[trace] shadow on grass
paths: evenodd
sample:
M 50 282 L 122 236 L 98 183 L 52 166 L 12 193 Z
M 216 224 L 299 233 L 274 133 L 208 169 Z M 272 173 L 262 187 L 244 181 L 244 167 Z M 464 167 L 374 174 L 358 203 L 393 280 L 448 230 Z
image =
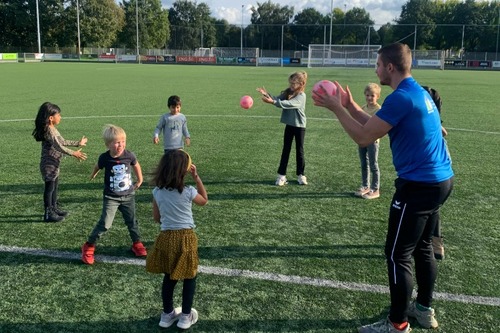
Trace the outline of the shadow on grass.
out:
M 199 247 L 198 251 L 200 260 L 244 259 L 281 258 L 291 258 L 295 259 L 304 258 L 323 258 L 335 260 L 350 258 L 357 259 L 355 258 L 368 259 L 372 258 L 379 259 L 384 259 L 383 248 L 383 244 L 358 245 L 346 244 L 341 245 L 325 246 L 232 246 L 210 247 Z M 137 258 L 130 249 L 130 246 L 118 246 L 102 245 L 97 242 L 95 256 L 101 255 L 131 258 Z M 62 251 L 77 252 L 74 250 L 79 250 L 79 246 L 75 248 L 61 249 Z M 150 251 L 153 246 L 153 242 L 143 242 Z M 82 244 L 86 240 L 82 239 Z
M 308 258 L 325 258 L 331 260 L 354 259 L 358 258 L 365 259 L 384 259 L 383 250 L 383 245 L 347 245 L 326 246 L 286 246 L 282 247 L 278 246 L 257 247 L 241 246 L 215 247 L 200 247 L 198 251 L 201 260 L 244 259 L 281 258 L 289 258 L 293 259 Z M 80 244 L 70 248 L 56 249 L 47 250 L 49 254 L 38 253 L 39 257 L 32 254 L 18 253 L 12 253 L 0 253 L 0 259 L 6 255 L 12 256 L 23 256 L 21 262 L 25 263 L 30 261 L 37 262 L 41 260 L 70 260 L 80 264 L 81 252 L 81 247 L 86 239 L 82 239 Z M 100 256 L 109 256 L 118 259 L 135 259 L 144 260 L 146 258 L 136 257 L 131 250 L 131 246 L 117 246 L 101 245 L 97 242 L 95 253 L 97 262 L 101 261 Z M 148 250 L 152 249 L 152 243 L 145 243 Z M 15 260 L 10 263 L 15 264 Z
M 200 313 L 199 321 L 194 325 L 186 332 L 214 332 L 220 333 L 227 332 L 310 332 L 318 331 L 327 332 L 355 332 L 360 323 L 358 319 L 347 320 L 345 319 L 317 319 L 313 318 L 301 319 L 268 319 L 240 320 L 227 318 L 219 320 L 203 320 L 203 313 Z M 85 332 L 114 333 L 119 332 L 123 333 L 156 332 L 185 332 L 187 331 L 177 328 L 175 324 L 168 328 L 160 328 L 158 325 L 159 316 L 141 320 L 103 321 L 89 322 L 91 321 L 66 323 L 65 322 L 45 323 L 24 323 L 0 324 L 0 332 L 6 332 L 27 333 L 50 332 L 67 332 L 76 333 Z
M 225 193 L 209 192 L 209 200 L 264 200 L 275 199 L 280 200 L 298 198 L 332 198 L 353 197 L 352 192 L 333 192 L 325 190 L 309 190 L 312 186 L 301 186 L 291 182 L 289 185 L 280 188 L 267 181 L 252 181 L 243 180 L 239 181 L 215 182 L 205 182 L 205 186 L 216 185 L 260 185 L 257 187 L 248 188 L 248 192 L 244 193 Z M 72 183 L 74 184 L 62 183 L 59 184 L 59 195 L 61 202 L 71 204 L 85 202 L 85 203 L 98 202 L 102 201 L 103 182 L 89 182 L 87 183 Z M 42 201 L 44 188 L 42 183 L 36 184 L 22 184 L 0 185 L 0 193 L 3 195 L 39 195 Z M 144 184 L 140 189 L 136 191 L 136 202 L 151 202 L 152 198 L 152 191 L 154 187 Z M 75 196 L 74 193 L 81 191 L 95 191 L 96 195 L 91 197 L 85 197 Z M 69 195 L 64 192 L 69 192 L 74 195 Z
M 213 193 L 209 193 L 209 200 L 273 200 L 296 199 L 303 199 L 312 198 L 316 199 L 323 198 L 341 198 L 354 197 L 351 192 L 310 192 L 292 193 L 286 192 L 288 193 L 231 193 L 225 194 Z
M 32 184 L 12 184 L 0 185 L 0 193 L 5 192 L 11 194 L 39 194 L 43 195 L 44 185 L 41 180 L 40 183 Z M 98 182 L 70 183 L 64 183 L 64 179 L 59 184 L 59 191 L 87 190 L 102 190 L 103 186 L 102 182 Z
M 294 319 L 294 314 L 288 312 L 280 316 L 281 312 L 277 309 L 269 309 L 265 318 L 261 316 L 250 319 L 239 319 L 240 312 L 234 310 L 221 319 L 205 319 L 210 314 L 210 310 L 206 312 L 198 308 L 200 313 L 200 319 L 188 332 L 318 332 L 337 332 L 341 333 L 354 332 L 357 326 L 373 323 L 387 316 L 386 308 L 382 314 L 372 314 L 359 318 L 334 318 L 340 309 L 334 309 L 330 312 L 326 311 L 328 318 L 323 313 L 320 319 L 313 316 L 307 318 L 299 311 Z M 40 320 L 40 312 L 27 323 L 7 323 L 3 320 L 0 324 L 0 332 L 32 333 L 45 332 L 65 332 L 78 333 L 97 332 L 101 333 L 114 332 L 181 332 L 175 325 L 167 329 L 158 328 L 159 313 L 152 316 L 150 311 L 142 311 L 147 313 L 135 312 L 132 316 L 140 319 L 122 318 L 116 318 L 117 314 L 112 312 L 109 315 L 109 320 L 101 320 L 89 321 L 90 313 L 82 314 L 83 318 L 73 317 L 65 321 L 44 317 Z M 51 263 L 55 259 L 39 257 L 34 261 L 38 263 Z M 0 254 L 2 264 L 10 262 L 12 258 L 6 254 Z M 15 315 L 8 320 L 17 321 Z M 325 303 L 324 308 L 334 305 Z M 13 255 L 18 259 L 24 256 L 18 255 Z M 349 316 L 357 316 L 355 311 Z M 23 259 L 23 264 L 27 263 Z
M 0 194 L 6 201 L 3 205 L 4 210 L 0 214 L 0 223 L 34 223 L 39 222 L 43 223 L 43 195 L 44 189 L 43 184 L 15 184 L 11 185 L 0 185 Z M 99 217 L 102 206 L 103 183 L 84 183 L 82 184 L 59 184 L 59 199 L 60 207 L 64 210 L 69 210 L 69 213 L 79 210 L 82 203 L 89 204 L 100 204 L 99 210 L 95 217 L 96 221 Z M 151 189 L 146 186 L 136 192 L 136 203 L 150 203 L 152 199 Z M 24 201 L 25 196 L 33 200 L 38 200 L 35 207 L 32 202 L 30 207 L 26 207 L 31 204 Z M 33 214 L 33 212 L 26 212 L 26 208 L 35 208 L 40 214 Z M 96 195 L 89 196 L 87 191 L 92 191 Z M 15 206 L 19 203 L 19 207 Z M 7 213 L 5 209 L 9 210 Z
M 325 187 L 318 187 L 312 182 L 308 185 L 299 185 L 295 179 L 288 179 L 288 184 L 283 186 L 276 186 L 274 180 L 269 180 L 235 179 L 228 179 L 230 180 L 219 181 L 215 181 L 205 180 L 204 182 L 205 186 L 222 186 L 226 185 L 232 188 L 239 186 L 243 187 L 248 186 L 248 189 L 252 189 L 254 192 L 258 189 L 266 192 L 271 191 L 281 191 L 277 193 L 283 194 L 283 192 L 289 193 L 285 191 L 291 190 L 304 191 L 310 191 L 314 189 L 314 192 L 305 192 L 308 193 L 314 193 L 318 194 L 318 188 L 321 192 Z M 335 192 L 330 193 L 325 192 L 327 194 L 339 194 Z M 352 192 L 347 192 L 350 194 Z
M 40 214 L 22 214 L 20 211 L 20 214 L 16 215 L 0 215 L 0 223 L 44 223 L 43 220 L 43 211 L 40 211 Z
M 84 267 L 91 267 L 93 266 L 84 264 L 81 259 L 81 245 L 84 245 L 82 240 L 82 244 L 73 248 L 67 248 L 63 250 L 54 250 L 38 249 L 34 248 L 34 251 L 19 252 L 21 251 L 16 249 L 11 252 L 0 252 L 0 263 L 4 266 L 18 266 L 30 264 L 47 264 L 62 263 L 81 266 Z M 115 260 L 115 263 L 132 262 L 137 265 L 143 262 L 145 264 L 146 257 L 136 257 L 129 248 L 124 248 L 123 251 L 117 251 L 112 253 L 106 252 L 106 253 L 96 251 L 95 255 L 96 259 L 96 266 L 105 262 L 110 263 L 106 260 L 112 259 Z
M 265 258 L 276 258 L 280 257 L 285 258 L 323 258 L 334 259 L 357 258 L 384 258 L 383 251 L 383 244 L 364 244 L 360 245 L 354 244 L 338 244 L 329 246 L 234 246 L 212 247 L 200 247 L 198 251 L 200 259 L 216 260 L 220 259 Z

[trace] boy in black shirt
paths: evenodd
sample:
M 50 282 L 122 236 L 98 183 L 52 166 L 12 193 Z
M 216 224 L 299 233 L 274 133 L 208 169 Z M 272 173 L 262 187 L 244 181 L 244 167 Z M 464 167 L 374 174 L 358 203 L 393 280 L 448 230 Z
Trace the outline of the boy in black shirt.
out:
M 91 175 L 91 180 L 95 178 L 99 171 L 104 168 L 104 178 L 103 207 L 100 219 L 89 236 L 87 241 L 82 247 L 82 261 L 86 264 L 90 265 L 94 263 L 94 259 L 95 243 L 112 225 L 117 209 L 121 212 L 133 243 L 131 250 L 138 257 L 145 257 L 147 253 L 146 249 L 140 240 L 140 235 L 138 227 L 138 223 L 135 214 L 135 192 L 141 185 L 143 181 L 142 171 L 134 153 L 126 149 L 126 136 L 125 132 L 122 128 L 112 125 L 107 125 L 104 130 L 103 137 L 108 151 L 100 155 L 98 162 L 95 166 Z M 131 171 L 133 170 L 137 179 L 136 183 L 133 185 Z

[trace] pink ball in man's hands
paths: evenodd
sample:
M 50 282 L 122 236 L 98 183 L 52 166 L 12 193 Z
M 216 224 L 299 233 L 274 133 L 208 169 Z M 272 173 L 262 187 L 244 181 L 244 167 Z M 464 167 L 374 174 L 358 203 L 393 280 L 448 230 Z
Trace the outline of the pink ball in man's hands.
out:
M 247 109 L 251 108 L 253 104 L 253 100 L 251 96 L 245 95 L 240 100 L 240 106 L 245 109 Z
M 316 94 L 321 95 L 325 94 L 325 90 L 327 95 L 335 95 L 337 91 L 337 89 L 336 85 L 332 82 L 328 80 L 323 80 L 316 82 L 314 86 L 313 85 L 313 90 Z M 323 89 L 320 88 L 323 87 Z

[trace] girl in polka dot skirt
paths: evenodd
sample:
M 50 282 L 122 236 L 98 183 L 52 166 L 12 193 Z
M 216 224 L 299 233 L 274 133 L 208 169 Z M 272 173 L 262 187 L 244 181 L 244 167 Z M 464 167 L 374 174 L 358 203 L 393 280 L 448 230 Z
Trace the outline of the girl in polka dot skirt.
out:
M 198 240 L 194 231 L 195 227 L 192 211 L 192 202 L 203 207 L 208 201 L 208 197 L 202 181 L 198 174 L 196 166 L 192 164 L 190 156 L 184 150 L 172 150 L 163 155 L 153 175 L 152 183 L 155 187 L 153 191 L 153 217 L 160 225 L 161 230 L 146 260 L 146 268 L 149 273 L 164 273 L 162 288 L 163 311 L 159 324 L 163 328 L 169 327 L 176 321 L 179 328 L 186 329 L 197 322 L 199 313 L 192 307 L 196 284 L 196 279 L 199 259 L 198 254 Z M 182 306 L 174 309 L 173 302 L 174 288 L 179 280 L 183 280 Z M 184 178 L 189 173 L 196 184 L 196 188 L 184 183 Z

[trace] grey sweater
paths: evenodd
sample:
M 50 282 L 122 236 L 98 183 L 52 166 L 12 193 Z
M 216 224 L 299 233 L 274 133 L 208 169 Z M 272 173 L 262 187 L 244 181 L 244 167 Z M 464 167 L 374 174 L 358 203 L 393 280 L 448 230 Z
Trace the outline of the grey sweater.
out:
M 273 97 L 275 106 L 281 108 L 282 112 L 280 121 L 285 124 L 296 127 L 306 128 L 306 117 L 305 112 L 306 98 L 306 94 L 303 92 L 289 100 L 283 99 L 280 99 L 285 97 L 281 96 Z

